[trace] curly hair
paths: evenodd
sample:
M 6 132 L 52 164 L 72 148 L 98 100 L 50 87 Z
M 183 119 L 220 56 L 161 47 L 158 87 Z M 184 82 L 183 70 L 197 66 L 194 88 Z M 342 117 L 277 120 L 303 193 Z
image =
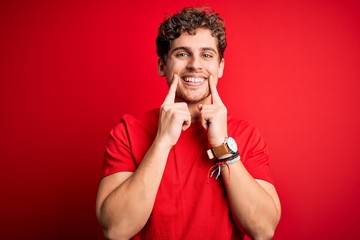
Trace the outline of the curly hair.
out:
M 164 60 L 169 50 L 171 41 L 179 37 L 184 31 L 191 35 L 195 35 L 198 28 L 203 28 L 211 30 L 212 34 L 217 40 L 217 46 L 219 54 L 219 58 L 222 59 L 227 45 L 226 38 L 225 27 L 223 18 L 221 17 L 210 8 L 185 8 L 173 15 L 166 18 L 160 25 L 158 29 L 158 34 L 156 40 L 156 50 L 157 54 L 160 58 Z

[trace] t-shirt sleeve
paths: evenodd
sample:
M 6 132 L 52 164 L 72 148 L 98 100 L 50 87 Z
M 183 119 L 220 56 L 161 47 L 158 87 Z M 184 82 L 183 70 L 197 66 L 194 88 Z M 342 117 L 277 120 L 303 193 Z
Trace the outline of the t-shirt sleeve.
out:
M 271 175 L 269 163 L 270 161 L 269 153 L 266 142 L 262 136 L 257 128 L 253 128 L 249 137 L 249 141 L 248 141 L 246 149 L 245 156 L 243 156 L 243 163 L 246 168 L 251 175 L 255 179 L 263 180 L 268 182 L 274 184 L 274 181 Z
M 123 117 L 120 122 L 111 130 L 106 144 L 102 170 L 102 177 L 118 172 L 126 171 L 131 172 L 135 172 L 136 166 L 131 149 L 130 140 L 129 142 L 127 126 L 125 121 Z

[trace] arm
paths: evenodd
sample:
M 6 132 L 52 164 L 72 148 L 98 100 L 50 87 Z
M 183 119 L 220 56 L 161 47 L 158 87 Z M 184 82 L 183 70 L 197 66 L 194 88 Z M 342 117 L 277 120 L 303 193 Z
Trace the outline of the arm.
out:
M 280 218 L 280 203 L 275 189 L 273 185 L 267 182 L 259 180 L 255 180 L 248 172 L 240 161 L 229 166 L 231 174 L 229 179 L 229 172 L 227 168 L 222 168 L 222 173 L 227 191 L 229 202 L 233 215 L 241 229 L 247 234 L 254 239 L 271 239 L 273 235 Z M 212 95 L 213 103 L 209 105 L 198 105 L 201 114 L 202 124 L 208 131 L 208 141 L 213 147 L 221 145 L 227 135 L 227 111 L 219 96 L 214 82 L 212 77 L 209 78 L 210 91 Z
M 176 143 L 182 131 L 189 127 L 191 119 L 186 103 L 174 103 L 175 96 L 178 80 L 177 76 L 174 76 L 169 92 L 160 110 L 159 124 L 156 138 L 150 148 L 145 155 L 141 163 L 134 173 L 128 172 L 121 172 L 105 177 L 100 184 L 97 198 L 96 209 L 97 217 L 104 230 L 105 236 L 110 239 L 128 239 L 132 237 L 143 228 L 150 216 L 165 167 L 168 155 L 171 149 Z
M 139 167 L 134 173 L 128 172 L 121 172 L 110 175 L 102 179 L 99 188 L 96 207 L 98 220 L 103 227 L 105 236 L 110 239 L 129 239 L 142 229 L 149 217 L 155 200 L 156 195 L 165 166 L 167 157 L 170 149 L 160 144 L 155 142 L 148 151 Z
M 250 175 L 241 162 L 237 162 L 237 163 L 230 165 L 230 179 L 229 176 L 229 172 L 227 168 L 222 168 L 222 173 L 232 211 L 240 226 L 252 239 L 272 239 L 277 225 L 280 219 L 281 209 L 279 199 L 274 186 L 266 181 L 256 180 Z

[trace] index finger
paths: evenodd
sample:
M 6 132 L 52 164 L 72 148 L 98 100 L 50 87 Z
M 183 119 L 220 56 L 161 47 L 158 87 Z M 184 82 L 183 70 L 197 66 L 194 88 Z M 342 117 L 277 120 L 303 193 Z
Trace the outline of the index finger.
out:
M 177 74 L 174 74 L 173 77 L 171 85 L 170 85 L 168 93 L 164 101 L 164 104 L 170 104 L 175 102 L 176 91 L 179 79 L 179 78 Z
M 211 75 L 210 74 L 209 81 L 209 85 L 212 98 L 212 104 L 219 105 L 224 105 L 219 95 L 214 81 L 214 77 Z

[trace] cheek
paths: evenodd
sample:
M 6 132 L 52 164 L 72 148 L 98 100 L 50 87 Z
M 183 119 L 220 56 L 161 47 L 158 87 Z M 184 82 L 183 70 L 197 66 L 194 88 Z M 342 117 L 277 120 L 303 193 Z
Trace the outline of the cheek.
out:
M 187 66 L 185 65 L 184 64 L 184 63 L 180 61 L 176 61 L 178 62 L 172 62 L 169 66 L 169 71 L 173 72 L 174 73 L 178 73 L 185 67 Z
M 223 73 L 223 69 L 222 65 L 216 64 L 215 64 L 211 66 L 211 70 L 210 70 L 212 75 L 217 77 L 220 78 L 222 77 Z
M 217 77 L 220 78 L 223 76 L 223 69 L 222 68 L 218 68 L 217 71 Z
M 218 74 L 218 70 L 219 70 L 218 66 L 213 64 L 209 64 L 206 68 L 209 73 L 215 76 L 219 75 Z
M 173 63 L 175 62 L 169 61 L 166 63 L 166 74 L 168 75 L 172 73 L 173 71 L 174 73 L 174 68 L 177 66 Z

